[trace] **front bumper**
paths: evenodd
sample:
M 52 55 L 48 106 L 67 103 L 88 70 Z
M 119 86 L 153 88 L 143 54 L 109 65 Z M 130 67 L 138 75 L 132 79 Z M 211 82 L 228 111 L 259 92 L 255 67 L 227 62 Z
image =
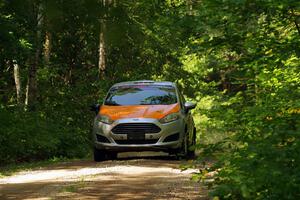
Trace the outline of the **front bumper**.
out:
M 110 151 L 119 151 L 117 152 L 126 151 L 166 151 L 168 152 L 176 150 L 181 147 L 183 135 L 184 135 L 184 123 L 182 119 L 179 119 L 175 121 L 163 124 L 156 119 L 148 118 L 128 118 L 114 121 L 112 124 L 106 124 L 95 120 L 93 130 L 94 146 L 98 149 L 104 149 Z M 160 131 L 156 133 L 145 133 L 144 139 L 142 143 L 137 144 L 133 141 L 131 141 L 127 134 L 117 134 L 113 133 L 112 129 L 118 125 L 123 124 L 127 124 L 130 123 L 146 123 L 153 124 L 159 127 Z M 99 141 L 99 135 L 104 137 L 108 140 L 104 141 Z M 131 134 L 135 134 L 133 129 Z

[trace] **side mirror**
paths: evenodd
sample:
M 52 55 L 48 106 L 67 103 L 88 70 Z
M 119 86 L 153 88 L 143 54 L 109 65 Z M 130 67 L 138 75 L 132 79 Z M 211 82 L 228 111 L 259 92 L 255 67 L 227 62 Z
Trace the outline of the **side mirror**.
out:
M 94 113 L 97 115 L 100 109 L 101 105 L 97 104 L 94 104 L 90 106 L 90 111 L 96 112 Z
M 190 102 L 185 102 L 184 106 L 187 112 L 190 110 L 194 109 L 196 107 L 196 103 Z

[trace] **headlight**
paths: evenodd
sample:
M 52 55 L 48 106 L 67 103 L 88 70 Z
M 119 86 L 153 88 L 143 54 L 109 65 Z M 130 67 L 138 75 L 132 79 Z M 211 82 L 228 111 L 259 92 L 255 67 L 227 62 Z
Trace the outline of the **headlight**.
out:
M 169 114 L 159 120 L 161 123 L 166 123 L 174 121 L 178 119 L 179 119 L 179 117 L 178 113 L 173 113 Z
M 98 115 L 97 120 L 97 121 L 102 122 L 106 124 L 112 124 L 113 122 L 114 121 L 107 116 L 105 115 Z

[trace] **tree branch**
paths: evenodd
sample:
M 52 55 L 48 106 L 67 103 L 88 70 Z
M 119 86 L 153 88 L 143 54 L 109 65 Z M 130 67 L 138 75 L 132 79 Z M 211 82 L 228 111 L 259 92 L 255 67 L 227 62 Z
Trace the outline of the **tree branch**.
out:
M 296 20 L 294 20 L 295 25 L 300 36 L 300 28 Z
M 291 8 L 291 12 L 293 17 L 295 17 L 293 21 L 296 27 L 299 34 L 300 36 L 300 28 L 297 21 L 297 15 L 295 15 L 294 10 L 295 9 Z

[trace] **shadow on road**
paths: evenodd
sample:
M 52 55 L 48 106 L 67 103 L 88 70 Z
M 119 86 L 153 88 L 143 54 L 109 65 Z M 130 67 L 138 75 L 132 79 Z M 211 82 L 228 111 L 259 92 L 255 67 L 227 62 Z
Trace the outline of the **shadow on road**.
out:
M 207 191 L 204 186 L 198 183 L 190 181 L 192 171 L 180 171 L 179 165 L 187 161 L 179 161 L 169 156 L 162 154 L 121 153 L 116 160 L 110 160 L 96 163 L 92 161 L 80 161 L 60 163 L 29 172 L 24 172 L 6 179 L 0 179 L 0 199 L 109 199 L 184 199 L 207 199 Z

